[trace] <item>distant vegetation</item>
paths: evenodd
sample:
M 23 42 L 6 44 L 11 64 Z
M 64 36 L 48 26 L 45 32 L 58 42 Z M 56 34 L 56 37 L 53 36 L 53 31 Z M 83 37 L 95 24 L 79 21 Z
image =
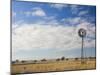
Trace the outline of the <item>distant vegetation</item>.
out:
M 51 59 L 54 61 L 68 61 L 72 59 L 78 61 L 76 60 L 80 60 L 82 59 L 77 57 L 75 58 L 65 58 L 63 55 L 63 57 L 55 59 Z M 18 60 L 12 61 L 12 64 L 19 63 L 28 63 L 28 61 L 26 60 L 21 60 L 21 61 L 17 59 Z M 38 60 L 34 60 L 30 62 L 36 63 L 41 62 L 51 61 L 48 59 L 48 60 L 44 58 L 45 59 Z M 96 59 L 96 57 L 85 57 L 87 58 L 83 58 L 86 59 Z
M 46 59 L 42 59 L 41 61 L 48 61 Z

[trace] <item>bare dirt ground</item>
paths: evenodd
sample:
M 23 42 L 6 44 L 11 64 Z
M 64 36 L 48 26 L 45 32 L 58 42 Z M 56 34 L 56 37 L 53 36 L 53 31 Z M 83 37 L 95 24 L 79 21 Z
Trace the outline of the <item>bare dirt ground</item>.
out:
M 49 62 L 45 62 L 47 61 L 40 63 L 28 63 L 16 64 L 12 64 L 12 74 L 16 74 L 29 73 L 34 73 L 47 72 L 51 72 L 62 71 L 66 71 L 81 70 L 96 69 L 96 60 L 95 59 L 91 59 L 89 60 L 85 60 L 83 64 L 82 65 L 81 60 L 70 60 L 66 61 L 66 60 L 61 61 Z

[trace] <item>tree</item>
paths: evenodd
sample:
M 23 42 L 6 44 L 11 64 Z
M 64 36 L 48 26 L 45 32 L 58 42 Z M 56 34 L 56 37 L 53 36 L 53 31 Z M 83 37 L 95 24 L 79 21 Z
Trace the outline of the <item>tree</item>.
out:
M 56 58 L 56 61 L 60 61 L 59 57 L 57 60 Z
M 66 58 L 67 61 L 70 59 Z
M 16 61 L 12 61 L 12 64 L 16 63 Z
M 62 57 L 61 60 L 65 60 L 65 57 Z
M 12 75 L 19 75 L 17 74 L 13 74 L 15 73 L 11 74 Z
M 35 64 L 37 61 L 38 60 L 34 60 Z
M 21 62 L 23 63 L 27 62 L 23 60 Z
M 17 62 L 19 62 L 18 58 L 16 61 Z
M 46 61 L 46 59 L 42 59 L 41 61 Z
M 75 60 L 78 60 L 78 58 L 75 58 Z

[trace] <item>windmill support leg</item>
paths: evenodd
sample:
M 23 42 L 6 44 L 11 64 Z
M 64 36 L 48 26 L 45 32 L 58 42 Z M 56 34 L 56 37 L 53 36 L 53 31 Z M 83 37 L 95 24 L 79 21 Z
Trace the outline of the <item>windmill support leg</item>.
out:
M 83 65 L 84 61 L 84 56 L 83 47 L 84 41 L 82 36 L 82 43 L 81 54 L 81 62 Z

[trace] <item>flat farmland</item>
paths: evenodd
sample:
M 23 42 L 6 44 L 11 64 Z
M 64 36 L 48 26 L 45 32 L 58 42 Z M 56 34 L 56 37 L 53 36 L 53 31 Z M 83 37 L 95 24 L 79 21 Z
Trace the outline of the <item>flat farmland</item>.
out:
M 84 60 L 84 63 L 81 63 L 81 60 L 64 60 L 51 62 L 45 61 L 37 63 L 20 63 L 12 64 L 12 68 L 11 66 L 12 70 L 12 74 L 16 74 L 31 73 L 38 73 L 42 72 L 40 73 L 45 72 L 51 72 L 62 71 L 66 71 L 81 70 L 96 69 L 96 60 L 94 59 L 90 59 L 88 60 Z

